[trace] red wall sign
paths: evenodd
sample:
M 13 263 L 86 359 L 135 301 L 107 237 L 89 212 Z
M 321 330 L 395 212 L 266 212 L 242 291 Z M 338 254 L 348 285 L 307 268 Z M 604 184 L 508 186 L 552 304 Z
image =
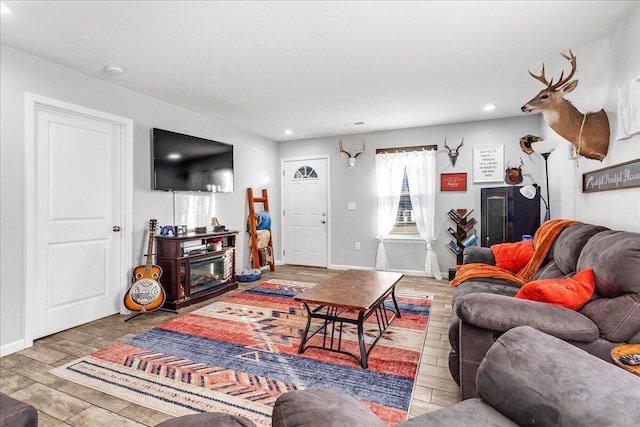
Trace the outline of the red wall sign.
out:
M 467 191 L 467 173 L 442 173 L 441 176 L 441 182 L 440 191 Z

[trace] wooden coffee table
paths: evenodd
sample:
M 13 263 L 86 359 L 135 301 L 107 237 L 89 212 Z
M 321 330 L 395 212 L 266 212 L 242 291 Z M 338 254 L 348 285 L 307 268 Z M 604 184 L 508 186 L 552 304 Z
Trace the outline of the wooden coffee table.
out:
M 306 327 L 299 346 L 298 353 L 302 353 L 308 348 L 318 348 L 350 355 L 354 357 L 364 369 L 368 367 L 368 355 L 374 346 L 395 317 L 401 317 L 395 296 L 395 287 L 404 275 L 400 273 L 354 270 L 347 270 L 316 286 L 295 296 L 294 300 L 302 302 L 308 314 Z M 344 323 L 357 325 L 358 340 L 360 349 L 360 356 L 342 349 L 342 332 Z M 366 348 L 364 337 L 364 323 L 375 312 L 378 334 L 374 341 Z M 308 341 L 319 332 L 323 334 L 322 345 L 308 345 Z M 323 324 L 314 331 L 310 332 L 312 319 L 323 319 Z M 388 308 L 384 303 L 389 297 L 393 301 L 394 309 Z M 356 318 L 354 312 L 358 313 Z

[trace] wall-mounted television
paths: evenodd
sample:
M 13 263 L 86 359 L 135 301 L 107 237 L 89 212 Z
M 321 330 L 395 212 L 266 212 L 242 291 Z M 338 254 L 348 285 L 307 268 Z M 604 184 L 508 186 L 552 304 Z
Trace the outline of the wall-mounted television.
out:
M 152 128 L 152 155 L 153 159 L 152 172 L 152 186 L 154 190 L 173 191 L 203 191 L 221 193 L 228 193 L 233 192 L 234 177 L 233 172 L 233 145 L 213 140 L 191 136 L 161 129 Z

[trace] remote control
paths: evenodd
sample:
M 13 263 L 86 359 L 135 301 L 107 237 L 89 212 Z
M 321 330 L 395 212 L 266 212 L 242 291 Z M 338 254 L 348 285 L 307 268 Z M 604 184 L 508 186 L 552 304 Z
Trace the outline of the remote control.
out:
M 635 353 L 637 354 L 631 354 L 620 356 L 619 360 L 623 363 L 627 365 L 634 366 L 640 365 L 640 353 Z

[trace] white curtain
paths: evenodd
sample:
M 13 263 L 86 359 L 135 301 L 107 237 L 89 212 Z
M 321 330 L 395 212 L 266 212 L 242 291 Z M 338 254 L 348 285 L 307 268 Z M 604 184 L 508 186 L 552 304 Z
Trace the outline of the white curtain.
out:
M 389 267 L 383 240 L 385 236 L 391 232 L 395 223 L 401 194 L 406 155 L 405 153 L 384 153 L 375 155 L 375 161 L 378 201 L 378 234 L 377 236 L 378 244 L 375 267 L 376 270 L 388 270 Z
M 425 272 L 428 277 L 433 277 L 441 281 L 442 277 L 436 255 L 433 249 L 433 245 L 435 241 L 435 206 L 436 184 L 436 167 L 435 150 L 422 150 L 408 153 L 407 158 L 406 167 L 411 203 L 416 220 L 416 225 L 420 235 L 426 244 Z

